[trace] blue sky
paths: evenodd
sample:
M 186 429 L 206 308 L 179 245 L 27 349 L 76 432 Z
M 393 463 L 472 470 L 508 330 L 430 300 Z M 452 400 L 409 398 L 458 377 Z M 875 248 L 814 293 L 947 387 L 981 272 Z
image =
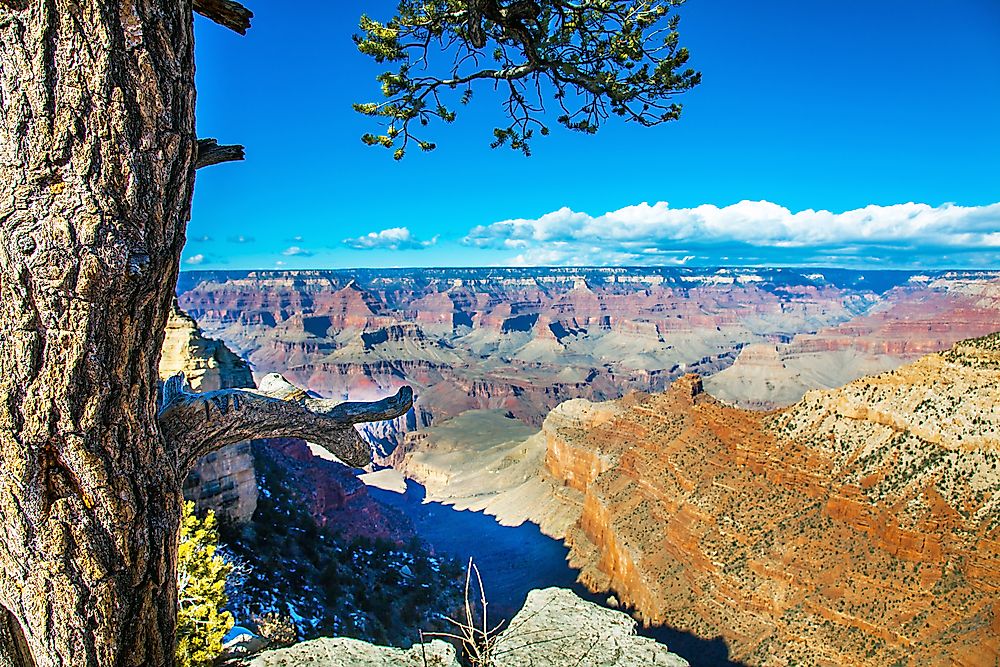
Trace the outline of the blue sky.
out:
M 374 124 L 350 110 L 350 102 L 379 100 L 375 75 L 383 69 L 355 51 L 351 38 L 361 13 L 387 19 L 394 5 L 384 0 L 286 3 L 273 0 L 246 0 L 256 17 L 245 38 L 197 17 L 198 135 L 247 146 L 247 161 L 200 170 L 182 268 L 314 268 L 520 264 L 809 264 L 867 266 L 1000 268 L 1000 126 L 1000 1 L 842 0 L 688 0 L 679 30 L 704 83 L 679 98 L 686 105 L 680 121 L 649 129 L 612 121 L 593 137 L 555 129 L 535 142 L 533 157 L 488 147 L 499 110 L 485 89 L 452 125 L 429 128 L 439 149 L 395 163 L 384 150 L 364 146 L 358 138 Z

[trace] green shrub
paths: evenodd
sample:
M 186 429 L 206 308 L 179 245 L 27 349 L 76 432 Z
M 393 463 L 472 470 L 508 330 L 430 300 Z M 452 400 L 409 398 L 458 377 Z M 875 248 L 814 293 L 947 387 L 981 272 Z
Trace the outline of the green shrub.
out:
M 217 554 L 218 532 L 214 513 L 209 510 L 202 521 L 195 515 L 193 502 L 184 502 L 178 554 L 178 615 L 176 656 L 180 667 L 209 667 L 222 650 L 222 640 L 234 624 L 233 616 L 222 608 L 228 603 L 225 591 L 226 579 L 233 567 Z

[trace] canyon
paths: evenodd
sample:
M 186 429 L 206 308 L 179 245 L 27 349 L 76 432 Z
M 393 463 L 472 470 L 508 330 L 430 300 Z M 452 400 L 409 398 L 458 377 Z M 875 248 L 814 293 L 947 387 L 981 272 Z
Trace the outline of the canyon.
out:
M 1000 327 L 1000 281 L 946 276 L 934 279 L 928 276 L 913 276 L 906 285 L 892 288 L 869 310 L 844 322 L 809 333 L 798 334 L 788 343 L 746 345 L 740 352 L 732 366 L 704 379 L 707 391 L 719 398 L 744 407 L 766 409 L 790 405 L 800 399 L 809 389 L 838 387 L 862 376 L 893 369 L 922 355 L 948 348 L 957 341 L 990 333 Z
M 536 428 L 555 405 L 577 397 L 598 401 L 621 397 L 631 391 L 664 391 L 674 379 L 691 371 L 712 379 L 706 385 L 726 401 L 763 408 L 794 402 L 808 388 L 837 386 L 868 372 L 892 368 L 920 353 L 943 349 L 958 339 L 992 332 L 998 313 L 999 276 L 983 272 L 954 272 L 923 275 L 912 272 L 778 269 L 410 269 L 306 271 L 183 272 L 177 300 L 209 336 L 220 339 L 248 362 L 257 376 L 278 371 L 298 385 L 323 396 L 364 401 L 391 393 L 405 383 L 416 391 L 415 410 L 394 422 L 365 427 L 381 454 L 389 454 L 404 433 L 445 421 L 471 409 L 499 409 Z
M 365 428 L 377 462 L 366 474 L 335 482 L 345 495 L 318 490 L 337 475 L 309 478 L 298 491 L 322 521 L 353 512 L 352 494 L 407 494 L 419 483 L 423 502 L 493 515 L 502 526 L 537 525 L 542 534 L 564 541 L 582 583 L 649 626 L 667 626 L 703 639 L 721 638 L 734 658 L 750 664 L 994 664 L 1000 648 L 1000 574 L 997 384 L 996 337 L 980 338 L 1000 328 L 1000 280 L 996 273 L 729 269 L 424 269 L 304 272 L 201 272 L 182 275 L 178 299 L 206 330 L 246 357 L 256 376 L 277 370 L 319 395 L 368 400 L 410 383 L 418 394 L 413 411 L 398 420 Z M 317 465 L 300 444 L 268 450 L 297 461 L 289 467 Z
M 837 390 L 810 391 L 792 407 L 767 413 L 728 406 L 706 393 L 698 375 L 684 375 L 662 394 L 633 394 L 612 402 L 571 401 L 552 412 L 538 433 L 484 446 L 477 460 L 449 466 L 449 435 L 442 426 L 406 440 L 393 461 L 407 474 L 426 481 L 429 498 L 495 514 L 505 522 L 534 521 L 569 544 L 571 563 L 591 590 L 613 592 L 617 601 L 648 625 L 664 624 L 705 637 L 723 636 L 736 659 L 755 665 L 784 664 L 849 665 L 927 664 L 994 665 L 1000 653 L 1000 392 L 1000 334 L 962 342 L 893 371 L 859 379 Z M 515 502 L 521 487 L 532 484 L 550 492 L 525 503 Z M 524 463 L 512 478 L 489 485 L 488 481 Z

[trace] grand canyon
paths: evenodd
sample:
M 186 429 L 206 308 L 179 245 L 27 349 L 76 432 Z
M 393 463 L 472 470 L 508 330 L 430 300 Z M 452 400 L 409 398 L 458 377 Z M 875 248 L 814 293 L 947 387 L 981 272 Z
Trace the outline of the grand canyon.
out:
M 868 372 L 888 369 L 916 356 L 995 329 L 999 295 L 996 280 L 986 273 L 946 273 L 932 276 L 913 272 L 767 269 L 590 269 L 451 269 L 266 272 L 185 272 L 178 286 L 178 303 L 209 336 L 220 338 L 249 362 L 257 376 L 279 371 L 295 383 L 324 396 L 363 400 L 384 395 L 405 383 L 416 389 L 416 409 L 396 426 L 403 432 L 449 419 L 468 409 L 504 409 L 525 423 L 538 426 L 551 408 L 570 398 L 610 399 L 632 391 L 662 391 L 676 378 L 690 371 L 713 377 L 708 386 L 726 400 L 770 406 L 795 402 L 807 388 L 837 386 Z M 765 385 L 750 396 L 746 385 Z
M 418 484 L 428 502 L 484 514 L 502 526 L 531 526 L 565 545 L 574 578 L 644 624 L 724 641 L 731 658 L 749 664 L 994 664 L 1000 652 L 1000 472 L 1000 342 L 1000 276 L 987 272 L 922 272 L 767 269 L 441 269 L 274 272 L 187 272 L 180 279 L 170 356 L 164 375 L 178 369 L 237 366 L 240 384 L 275 371 L 317 395 L 354 400 L 376 399 L 409 384 L 417 393 L 412 411 L 396 421 L 365 426 L 364 434 L 376 451 L 376 463 L 358 476 L 304 443 L 268 443 L 255 457 L 300 479 L 298 494 L 316 520 L 345 532 L 401 540 L 420 534 L 420 523 L 380 497 Z M 246 521 L 247 444 L 223 453 L 231 513 Z M 217 461 L 203 462 L 187 489 L 211 505 L 204 483 L 219 478 Z M 211 388 L 221 381 L 196 370 Z
M 679 378 L 668 391 L 651 396 L 634 394 L 613 402 L 570 401 L 551 413 L 539 434 L 489 447 L 479 463 L 447 464 L 448 434 L 433 433 L 404 445 L 397 464 L 427 483 L 431 497 L 465 506 L 478 506 L 510 523 L 531 519 L 569 543 L 571 561 L 591 589 L 614 591 L 619 602 L 648 624 L 667 624 L 705 636 L 725 636 L 736 658 L 751 664 L 994 664 L 1000 649 L 1000 612 L 995 601 L 1000 585 L 1000 410 L 1000 336 L 970 340 L 887 373 L 866 377 L 837 390 L 812 391 L 792 407 L 767 413 L 727 406 L 706 393 L 697 375 Z M 523 473 L 489 486 L 500 460 L 529 471 L 533 486 L 526 489 Z M 540 490 L 525 503 L 517 499 L 533 487 Z

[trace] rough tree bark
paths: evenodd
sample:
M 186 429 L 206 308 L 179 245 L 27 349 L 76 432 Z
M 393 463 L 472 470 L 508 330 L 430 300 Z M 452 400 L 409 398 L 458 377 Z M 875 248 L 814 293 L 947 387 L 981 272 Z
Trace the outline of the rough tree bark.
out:
M 199 437 L 163 438 L 157 412 L 157 366 L 189 214 L 196 166 L 242 157 L 241 151 L 204 142 L 200 161 L 194 119 L 193 9 L 242 33 L 249 25 L 249 13 L 232 0 L 0 0 L 0 501 L 0 665 L 82 667 L 173 665 L 176 612 L 176 545 L 183 477 L 193 459 L 218 445 Z M 322 422 L 302 400 L 286 402 L 289 415 L 321 430 Z M 238 425 L 226 419 L 243 412 L 222 410 L 199 424 L 221 434 Z M 194 399 L 175 390 L 176 404 L 165 406 L 165 427 L 170 431 L 168 412 Z M 275 399 L 257 395 L 254 400 L 272 400 L 265 411 L 273 422 L 282 409 Z M 343 435 L 346 421 L 328 418 L 337 433 Z M 242 397 L 216 397 L 219 406 Z M 253 424 L 245 420 L 238 428 L 253 432 Z M 405 395 L 392 409 L 408 408 Z M 342 452 L 357 462 L 358 450 Z

